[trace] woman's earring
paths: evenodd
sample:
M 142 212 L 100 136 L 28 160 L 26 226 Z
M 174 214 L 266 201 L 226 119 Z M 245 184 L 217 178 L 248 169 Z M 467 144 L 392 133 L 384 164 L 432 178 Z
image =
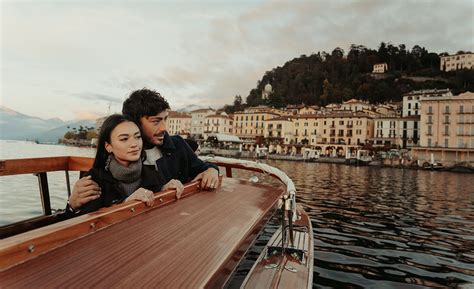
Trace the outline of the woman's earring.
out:
M 111 159 L 112 157 L 110 153 L 109 154 L 105 164 L 105 170 L 108 171 L 109 171 L 110 163 L 111 163 Z

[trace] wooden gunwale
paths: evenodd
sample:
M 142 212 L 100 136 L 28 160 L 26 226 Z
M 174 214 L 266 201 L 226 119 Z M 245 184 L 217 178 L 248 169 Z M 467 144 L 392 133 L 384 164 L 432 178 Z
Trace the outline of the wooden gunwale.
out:
M 161 207 L 176 201 L 175 190 L 168 190 L 155 194 L 154 199 L 155 201 L 153 207 L 147 207 L 143 202 L 135 201 L 116 205 L 110 208 L 103 208 L 98 211 L 53 224 L 47 227 L 23 233 L 23 234 L 2 240 L 0 244 L 0 272 L 15 264 L 28 260 L 65 244 L 71 241 L 112 225 L 118 223 L 131 217 L 153 209 Z M 185 186 L 182 196 L 184 198 L 194 193 L 199 192 L 199 182 L 194 182 Z

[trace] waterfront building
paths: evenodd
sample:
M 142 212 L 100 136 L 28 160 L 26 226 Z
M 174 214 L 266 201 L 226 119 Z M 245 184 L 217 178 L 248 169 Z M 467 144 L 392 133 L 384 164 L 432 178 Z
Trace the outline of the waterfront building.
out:
M 400 143 L 398 144 L 401 148 L 405 149 L 418 146 L 420 137 L 420 115 L 413 115 L 411 116 L 406 116 L 399 119 L 399 129 Z
M 451 164 L 457 162 L 474 162 L 474 93 L 470 92 L 466 92 L 459 95 L 453 96 L 438 96 L 424 97 L 420 99 L 421 104 L 420 127 L 420 146 L 412 149 L 413 154 L 421 161 L 433 161 L 440 162 L 444 164 Z
M 414 115 L 420 115 L 420 102 L 421 98 L 426 97 L 435 97 L 452 96 L 451 90 L 447 88 L 445 89 L 435 89 L 423 90 L 413 91 L 404 95 L 403 96 L 403 103 L 402 116 L 404 117 Z
M 472 69 L 474 66 L 474 53 L 468 52 L 466 53 L 461 53 L 453 55 L 444 55 L 440 56 L 440 70 L 445 71 L 452 71 L 462 69 Z
M 264 135 L 265 125 L 265 121 L 286 114 L 280 110 L 266 106 L 261 105 L 261 106 L 247 108 L 242 111 L 234 113 L 234 134 L 247 143 L 262 144 Z
M 205 125 L 205 117 L 209 115 L 215 114 L 215 110 L 211 108 L 203 108 L 205 109 L 200 109 L 194 110 L 190 112 L 191 118 L 191 135 L 196 138 L 203 138 L 203 135 L 206 128 Z
M 302 115 L 292 118 L 293 126 L 293 131 L 286 134 L 284 144 L 293 145 L 292 152 L 301 153 L 301 147 L 307 147 L 319 150 L 324 154 L 333 156 L 337 155 L 344 156 L 347 151 L 351 152 L 368 143 L 373 136 L 374 124 L 372 116 L 362 112 L 342 111 L 338 111 L 322 115 Z
M 374 119 L 374 135 L 371 141 L 374 146 L 381 146 L 390 147 L 399 146 L 401 142 L 400 129 L 400 118 L 396 116 L 379 116 Z
M 388 67 L 387 63 L 378 63 L 373 65 L 373 72 L 371 73 L 386 73 L 384 72 L 388 71 Z
M 374 129 L 374 124 L 373 117 L 364 112 L 339 112 L 331 114 L 323 116 L 320 120 L 319 133 L 321 137 L 318 141 L 319 144 L 336 144 L 359 145 L 364 145 L 373 137 Z
M 289 116 L 278 116 L 265 121 L 264 129 L 264 133 L 265 143 L 268 145 L 277 145 L 290 144 L 291 140 L 293 136 L 293 118 L 295 117 Z
M 233 132 L 233 116 L 231 116 L 224 112 L 213 114 L 205 117 L 205 124 L 204 139 L 207 139 L 208 135 L 212 133 L 227 134 L 232 134 Z
M 190 134 L 191 130 L 191 122 L 192 118 L 190 114 L 182 112 L 170 111 L 169 112 L 169 113 L 167 121 L 167 125 L 168 133 L 171 135 L 182 135 L 182 136 L 186 135 L 186 136 Z

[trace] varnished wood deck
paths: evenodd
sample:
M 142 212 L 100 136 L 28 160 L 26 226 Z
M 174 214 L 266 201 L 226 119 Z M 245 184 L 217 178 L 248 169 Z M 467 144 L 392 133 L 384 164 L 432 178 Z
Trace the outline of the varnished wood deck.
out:
M 0 287 L 5 288 L 71 288 L 110 288 L 114 287 L 135 288 L 151 287 L 156 288 L 217 288 L 222 286 L 237 263 L 253 241 L 284 189 L 266 186 L 224 177 L 221 187 L 216 191 L 203 191 L 162 207 L 152 209 L 69 242 L 18 264 L 5 266 L 0 273 Z M 21 234 L 1 241 L 0 258 L 6 258 L 5 252 L 26 239 Z M 39 234 L 43 231 L 50 230 L 49 226 L 24 234 Z M 51 234 L 49 241 L 54 241 L 55 235 Z M 81 215 L 78 220 L 88 218 Z

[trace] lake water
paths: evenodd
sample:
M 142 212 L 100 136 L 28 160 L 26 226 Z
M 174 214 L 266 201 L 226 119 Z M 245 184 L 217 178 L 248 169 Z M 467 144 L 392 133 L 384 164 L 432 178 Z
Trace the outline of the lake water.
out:
M 474 281 L 474 175 L 371 167 L 359 167 L 331 164 L 277 161 L 266 162 L 287 172 L 296 184 L 298 200 L 312 218 L 315 245 L 314 274 L 314 288 L 472 288 Z M 0 177 L 0 223 L 4 224 L 41 214 L 41 206 L 37 181 L 35 175 Z M 0 141 L 0 159 L 67 155 L 94 156 L 94 150 L 70 147 L 6 141 Z M 271 222 L 264 230 L 256 244 L 251 250 L 246 261 L 242 263 L 230 287 L 236 288 L 275 229 L 275 225 Z M 65 173 L 48 174 L 53 208 L 63 208 L 66 202 Z M 241 173 L 239 177 L 248 178 L 251 173 Z M 71 181 L 77 179 L 77 175 L 71 174 Z M 31 190 L 38 193 L 30 196 Z

